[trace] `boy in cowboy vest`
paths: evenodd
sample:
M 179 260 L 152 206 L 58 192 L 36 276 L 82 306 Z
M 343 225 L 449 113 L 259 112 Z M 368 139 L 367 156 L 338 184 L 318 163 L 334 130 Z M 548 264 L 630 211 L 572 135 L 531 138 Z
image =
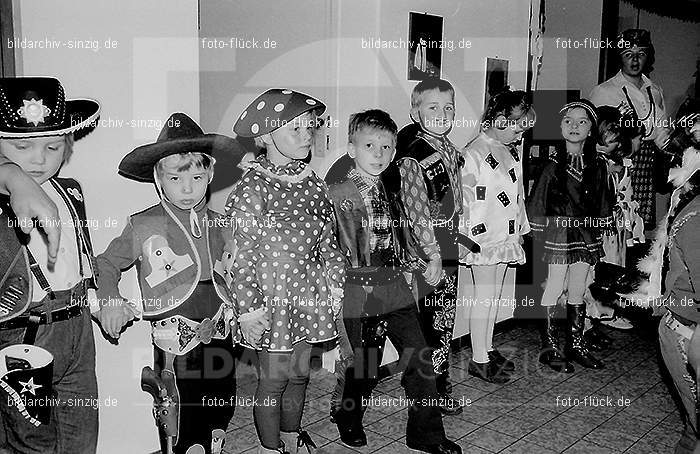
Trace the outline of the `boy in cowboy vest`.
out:
M 397 155 L 391 170 L 393 174 L 389 181 L 401 187 L 393 189 L 398 191 L 415 234 L 423 247 L 423 252 L 429 259 L 426 271 L 417 276 L 420 315 L 424 334 L 429 346 L 434 347 L 433 360 L 434 371 L 438 374 L 437 386 L 442 402 L 441 409 L 444 414 L 453 415 L 463 411 L 457 401 L 450 396 L 451 388 L 448 375 L 450 342 L 454 325 L 458 258 L 458 219 L 462 211 L 460 159 L 459 153 L 447 136 L 451 129 L 455 114 L 454 89 L 450 83 L 441 79 L 434 78 L 421 81 L 412 90 L 410 115 L 413 123 L 399 130 L 397 141 Z
M 161 428 L 161 445 L 174 444 L 174 453 L 221 453 L 226 429 L 234 411 L 236 388 L 231 323 L 235 318 L 228 288 L 231 280 L 230 270 L 233 255 L 225 247 L 225 240 L 231 237 L 231 225 L 223 216 L 207 209 L 206 193 L 213 176 L 214 150 L 236 150 L 237 144 L 233 139 L 215 134 L 204 134 L 199 126 L 185 114 L 175 113 L 168 120 L 156 142 L 138 147 L 122 159 L 118 169 L 124 176 L 138 181 L 155 183 L 161 202 L 131 216 L 123 231 L 96 260 L 101 271 L 98 296 L 102 308 L 97 315 L 106 332 L 117 339 L 122 329 L 134 316 L 117 287 L 122 271 L 136 264 L 144 320 L 151 322 L 156 372 L 166 385 L 174 383 L 177 389 L 169 392 L 175 400 L 179 397 L 179 428 L 176 435 Z
M 13 283 L 1 282 L 0 291 L 0 421 L 3 431 L 0 437 L 0 452 L 42 453 L 95 453 L 98 425 L 98 408 L 93 405 L 68 405 L 67 401 L 88 402 L 97 400 L 97 385 L 95 371 L 95 351 L 91 319 L 86 300 L 87 287 L 94 287 L 95 267 L 82 190 L 77 180 L 57 177 L 63 163 L 71 156 L 75 133 L 95 120 L 99 112 L 99 104 L 91 99 L 66 100 L 63 88 L 57 79 L 45 77 L 0 79 L 0 154 L 13 162 L 36 181 L 58 208 L 61 237 L 60 248 L 56 257 L 50 257 L 45 230 L 34 229 L 28 234 L 23 233 L 6 197 L 0 198 L 0 209 L 3 234 L 3 249 L 13 249 L 15 241 L 24 248 L 24 257 L 32 270 L 9 275 Z
M 394 158 L 397 126 L 386 111 L 369 110 L 351 115 L 350 119 L 348 153 L 331 171 L 327 179 L 336 214 L 339 243 L 347 258 L 343 308 L 344 327 L 354 354 L 353 362 L 346 370 L 342 404 L 334 415 L 342 441 L 352 447 L 364 446 L 368 442 L 362 424 L 363 400 L 369 398 L 376 383 L 384 339 L 376 330 L 384 330 L 400 353 L 399 363 L 406 366 L 402 382 L 408 398 L 423 402 L 409 407 L 406 440 L 408 447 L 424 452 L 452 454 L 461 452 L 458 445 L 446 439 L 438 404 L 438 396 L 432 364 L 432 349 L 427 346 L 420 327 L 414 297 L 402 271 L 400 260 L 406 240 L 401 224 L 406 222 L 394 200 L 390 200 L 382 182 L 384 172 Z

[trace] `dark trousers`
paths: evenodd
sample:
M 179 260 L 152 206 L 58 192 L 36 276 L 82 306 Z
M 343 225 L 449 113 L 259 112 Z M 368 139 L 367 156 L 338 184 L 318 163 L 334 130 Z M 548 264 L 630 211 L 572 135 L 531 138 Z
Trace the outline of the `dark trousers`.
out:
M 235 409 L 236 387 L 234 349 L 231 339 L 212 339 L 209 344 L 202 343 L 186 354 L 175 357 L 174 366 L 176 381 L 180 399 L 179 430 L 177 443 L 173 450 L 177 454 L 184 454 L 190 446 L 198 444 L 203 446 L 207 454 L 211 453 L 212 438 L 218 435 L 224 436 Z M 156 371 L 161 371 L 165 363 L 165 355 L 161 349 L 154 347 Z
M 311 345 L 303 340 L 295 344 L 292 352 L 271 352 L 264 350 L 258 352 L 258 385 L 255 396 L 254 421 L 262 446 L 268 449 L 277 449 L 280 445 L 280 432 L 297 432 L 300 428 L 310 371 L 310 361 Z
M 98 409 L 99 405 L 95 369 L 95 350 L 91 318 L 89 311 L 84 307 L 81 315 L 64 321 L 39 326 L 34 345 L 45 349 L 53 355 L 53 390 L 57 404 L 51 408 L 51 421 L 36 428 L 18 412 L 16 408 L 8 404 L 8 398 L 4 392 L 0 392 L 0 428 L 4 433 L 4 446 L 0 446 L 0 452 L 4 449 L 12 453 L 31 454 L 69 453 L 82 454 L 92 454 L 96 452 L 98 425 Z M 6 330 L 0 330 L 0 349 L 23 342 L 25 328 Z M 50 302 L 49 310 L 59 309 L 69 303 L 70 291 L 57 291 L 55 300 Z
M 419 300 L 418 304 L 420 316 L 421 327 L 427 343 L 434 351 L 432 360 L 435 373 L 438 374 L 437 383 L 438 393 L 443 394 L 447 393 L 449 385 L 449 377 L 448 373 L 450 345 L 453 334 L 457 294 L 457 266 L 443 266 L 446 276 L 435 288 L 426 283 L 422 275 L 417 275 Z
M 406 431 L 406 438 L 408 443 L 430 444 L 442 442 L 445 437 L 440 410 L 437 406 L 437 393 L 432 362 L 432 349 L 427 346 L 419 324 L 413 296 L 405 279 L 401 278 L 389 284 L 373 287 L 372 293 L 367 293 L 362 286 L 346 284 L 344 299 L 344 322 L 354 354 L 353 364 L 346 370 L 346 376 L 342 407 L 336 417 L 340 424 L 345 424 L 357 427 L 362 425 L 362 401 L 369 398 L 378 381 L 378 371 L 381 361 L 381 353 L 377 347 L 364 348 L 362 343 L 363 321 L 362 316 L 369 296 L 377 305 L 372 308 L 374 314 L 379 313 L 387 323 L 387 335 L 399 353 L 398 367 L 404 369 L 402 384 L 405 389 L 407 399 L 415 403 L 408 408 L 408 421 Z

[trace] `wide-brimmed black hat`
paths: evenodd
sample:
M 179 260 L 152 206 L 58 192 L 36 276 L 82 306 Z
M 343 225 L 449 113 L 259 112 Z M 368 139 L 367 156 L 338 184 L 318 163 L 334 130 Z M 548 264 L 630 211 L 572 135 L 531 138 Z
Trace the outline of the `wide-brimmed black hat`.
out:
M 254 99 L 239 117 L 233 127 L 233 131 L 240 137 L 257 137 L 271 132 L 284 126 L 295 118 L 308 111 L 315 110 L 319 116 L 325 111 L 326 107 L 321 101 L 309 95 L 289 89 L 273 88 L 264 92 Z
M 161 159 L 171 155 L 183 153 L 202 153 L 212 156 L 217 151 L 225 151 L 243 154 L 240 144 L 231 137 L 212 133 L 205 134 L 198 124 L 185 114 L 177 112 L 172 114 L 161 131 L 155 143 L 139 146 L 124 157 L 119 165 L 119 172 L 129 178 L 144 182 L 154 182 L 153 169 L 156 163 Z
M 90 99 L 74 99 L 66 100 L 64 90 L 61 84 L 57 79 L 49 77 L 18 77 L 14 78 L 0 78 L 0 138 L 26 138 L 70 134 L 88 126 L 99 116 L 100 106 L 97 101 Z

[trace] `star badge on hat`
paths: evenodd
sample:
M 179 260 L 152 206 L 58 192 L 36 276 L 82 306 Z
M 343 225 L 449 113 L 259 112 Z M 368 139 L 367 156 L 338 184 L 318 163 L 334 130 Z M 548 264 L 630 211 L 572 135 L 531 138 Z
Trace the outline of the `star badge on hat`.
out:
M 17 109 L 17 113 L 20 117 L 25 119 L 27 123 L 31 123 L 35 126 L 44 122 L 44 117 L 49 115 L 51 113 L 51 109 L 43 105 L 43 100 L 41 99 L 37 100 L 32 98 L 29 100 L 23 100 L 23 106 Z
M 309 111 L 315 111 L 319 115 L 325 111 L 326 107 L 321 101 L 309 95 L 289 89 L 280 89 L 276 88 L 268 90 L 256 97 L 244 111 L 233 126 L 233 131 L 240 137 L 258 137 L 271 132 L 284 126 L 297 117 Z

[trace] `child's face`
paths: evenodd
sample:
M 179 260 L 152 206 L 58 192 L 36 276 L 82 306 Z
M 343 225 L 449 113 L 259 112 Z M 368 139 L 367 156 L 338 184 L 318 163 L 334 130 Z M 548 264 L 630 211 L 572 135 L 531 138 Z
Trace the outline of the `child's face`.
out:
M 268 149 L 269 154 L 271 146 L 288 160 L 301 160 L 307 157 L 311 149 L 315 126 L 315 122 L 310 112 L 307 112 L 299 116 L 267 135 L 262 137 Z
M 63 158 L 66 145 L 66 140 L 64 136 L 51 136 L 47 137 L 43 137 L 24 139 L 4 139 L 0 140 L 0 153 L 17 164 L 30 176 L 39 184 L 42 184 L 57 174 L 63 162 Z
M 451 129 L 455 114 L 454 95 L 448 91 L 444 92 L 437 89 L 433 89 L 427 91 L 422 94 L 420 104 L 412 109 L 411 113 L 414 119 L 420 122 L 423 128 L 434 134 L 441 135 L 446 133 Z
M 348 155 L 354 159 L 357 171 L 364 175 L 375 177 L 379 175 L 386 169 L 393 158 L 395 153 L 395 136 L 390 132 L 373 128 L 365 127 L 355 133 L 348 149 Z
M 689 128 L 689 134 L 692 140 L 695 144 L 699 144 L 700 142 L 700 115 L 696 115 L 693 125 Z
M 491 129 L 493 132 L 493 137 L 500 142 L 504 144 L 509 144 L 517 142 L 521 139 L 524 132 L 531 128 L 534 124 L 535 115 L 532 109 L 525 111 L 517 106 L 512 112 L 509 118 L 501 115 L 495 120 Z
M 563 138 L 570 143 L 583 143 L 590 136 L 591 132 L 592 123 L 587 114 L 586 110 L 580 107 L 576 107 L 567 110 L 561 122 L 561 130 Z
M 597 152 L 607 155 L 610 155 L 613 151 L 617 149 L 619 145 L 619 135 L 612 133 L 607 133 L 604 138 L 605 145 L 601 145 L 596 142 L 596 148 Z
M 199 168 L 193 165 L 187 170 L 179 170 L 174 166 L 166 161 L 162 164 L 161 169 L 158 174 L 161 189 L 168 200 L 180 209 L 186 210 L 195 207 L 205 197 L 208 186 L 213 176 L 213 171 Z

